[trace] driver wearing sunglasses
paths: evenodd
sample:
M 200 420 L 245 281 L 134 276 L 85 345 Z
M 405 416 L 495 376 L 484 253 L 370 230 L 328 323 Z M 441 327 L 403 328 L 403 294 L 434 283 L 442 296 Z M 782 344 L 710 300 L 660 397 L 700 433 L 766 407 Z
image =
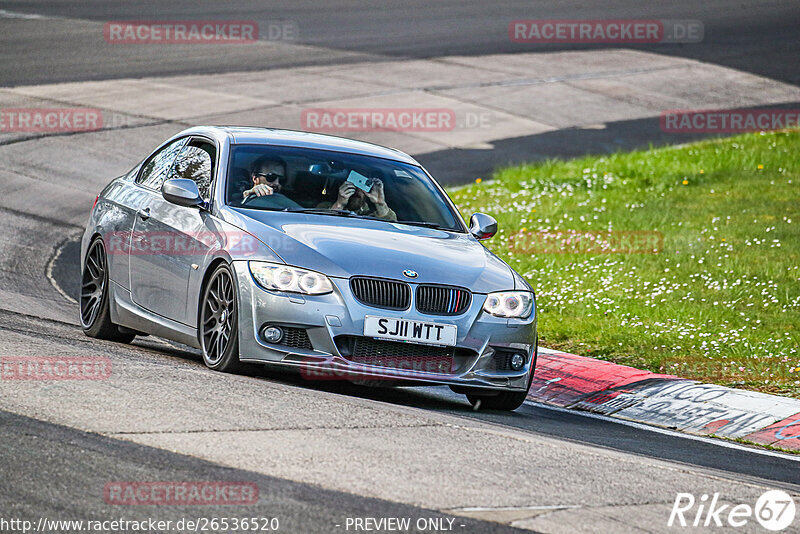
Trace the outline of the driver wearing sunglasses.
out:
M 266 196 L 279 193 L 286 176 L 286 166 L 284 161 L 273 157 L 263 156 L 254 162 L 251 169 L 251 176 L 253 187 L 243 192 L 243 200 L 247 200 L 251 195 L 258 196 Z

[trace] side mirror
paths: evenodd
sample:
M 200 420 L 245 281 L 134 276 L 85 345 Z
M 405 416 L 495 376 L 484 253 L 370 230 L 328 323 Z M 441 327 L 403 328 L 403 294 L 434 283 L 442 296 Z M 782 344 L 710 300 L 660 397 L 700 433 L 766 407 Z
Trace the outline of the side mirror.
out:
M 161 189 L 163 198 L 169 202 L 174 204 L 186 207 L 200 206 L 204 204 L 197 185 L 193 180 L 185 179 L 171 179 L 164 182 Z
M 491 216 L 481 213 L 476 213 L 471 216 L 469 229 L 471 234 L 479 240 L 485 240 L 491 238 L 496 234 L 498 227 L 497 221 Z

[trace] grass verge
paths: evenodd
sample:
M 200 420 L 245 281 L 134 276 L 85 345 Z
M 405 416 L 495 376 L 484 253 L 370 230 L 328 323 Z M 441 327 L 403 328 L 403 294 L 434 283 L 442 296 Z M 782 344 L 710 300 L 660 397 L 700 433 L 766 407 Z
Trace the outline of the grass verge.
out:
M 502 230 L 486 245 L 529 280 L 537 294 L 541 343 L 545 346 L 681 377 L 800 398 L 800 355 L 797 350 L 800 321 L 800 132 L 763 132 L 685 145 L 565 161 L 556 160 L 503 169 L 492 179 L 451 191 L 451 196 L 466 218 L 478 210 L 496 217 Z

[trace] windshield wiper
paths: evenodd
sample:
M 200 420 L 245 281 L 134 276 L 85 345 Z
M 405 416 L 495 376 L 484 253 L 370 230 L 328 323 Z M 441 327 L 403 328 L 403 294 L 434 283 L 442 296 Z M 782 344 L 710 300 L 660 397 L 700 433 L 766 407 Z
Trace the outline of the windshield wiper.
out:
M 355 213 L 351 211 L 338 209 L 326 208 L 285 208 L 281 211 L 296 213 L 304 213 L 330 215 L 346 217 L 351 217 L 386 222 L 416 226 L 449 231 L 455 231 L 451 228 L 444 227 L 436 223 L 421 221 L 392 221 L 373 216 L 361 215 Z
M 340 216 L 351 217 L 358 217 L 358 215 L 352 212 L 347 210 L 343 210 L 326 208 L 286 208 L 281 211 L 297 213 L 304 213 L 319 214 Z
M 442 230 L 453 231 L 453 229 L 441 226 L 440 224 L 424 221 L 391 221 L 399 224 L 403 224 L 407 225 L 418 226 L 436 229 Z

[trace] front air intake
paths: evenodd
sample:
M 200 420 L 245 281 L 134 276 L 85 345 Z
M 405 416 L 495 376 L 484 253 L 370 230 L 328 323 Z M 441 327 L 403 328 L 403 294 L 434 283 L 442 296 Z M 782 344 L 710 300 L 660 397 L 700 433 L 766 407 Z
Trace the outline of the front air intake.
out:
M 405 310 L 410 306 L 411 296 L 411 291 L 409 285 L 403 282 L 376 278 L 355 277 L 350 280 L 351 289 L 356 299 L 363 304 L 375 307 L 393 310 Z
M 424 314 L 447 315 L 458 315 L 465 312 L 469 308 L 471 301 L 471 294 L 468 290 L 458 287 L 426 285 L 421 285 L 417 288 L 416 295 L 416 306 L 419 311 Z

